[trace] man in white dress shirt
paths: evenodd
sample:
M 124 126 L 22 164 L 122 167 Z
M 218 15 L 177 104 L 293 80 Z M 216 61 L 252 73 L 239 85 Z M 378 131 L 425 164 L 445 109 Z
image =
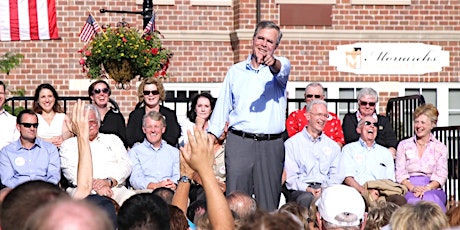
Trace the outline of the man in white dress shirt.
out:
M 132 164 L 123 143 L 119 137 L 113 134 L 107 134 L 99 133 L 100 121 L 101 121 L 99 113 L 97 109 L 94 105 L 85 105 L 86 109 L 90 109 L 89 118 L 89 132 L 90 146 L 92 154 L 93 166 L 93 192 L 103 196 L 111 197 L 121 205 L 127 199 L 136 193 L 127 189 L 124 185 L 132 170 Z M 64 175 L 73 187 L 76 187 L 77 177 L 78 155 L 77 140 L 75 136 L 64 141 L 60 149 L 61 164 L 61 168 Z M 68 192 L 72 193 L 75 188 L 69 188 Z
M 6 101 L 6 87 L 4 82 L 0 80 L 0 126 L 2 130 L 2 132 L 0 132 L 0 149 L 1 149 L 5 146 L 15 141 L 19 138 L 19 132 L 16 127 L 16 117 L 7 112 L 3 107 Z

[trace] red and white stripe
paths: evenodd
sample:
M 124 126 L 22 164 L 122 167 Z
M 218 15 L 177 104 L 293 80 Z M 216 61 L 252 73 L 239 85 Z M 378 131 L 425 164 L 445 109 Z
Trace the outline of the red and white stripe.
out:
M 7 41 L 30 40 L 36 40 L 59 39 L 58 35 L 56 15 L 56 7 L 55 0 L 0 0 L 0 41 Z

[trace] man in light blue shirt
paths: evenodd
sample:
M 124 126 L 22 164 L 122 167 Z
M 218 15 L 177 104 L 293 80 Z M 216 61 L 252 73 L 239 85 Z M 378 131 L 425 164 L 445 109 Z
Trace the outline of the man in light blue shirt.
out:
M 323 130 L 327 122 L 328 114 L 326 101 L 320 100 L 313 100 L 307 106 L 305 115 L 309 123 L 303 130 L 285 141 L 286 157 L 285 161 L 286 179 L 286 186 L 291 192 L 291 197 L 288 201 L 294 201 L 309 209 L 311 201 L 316 197 L 319 197 L 321 193 L 321 187 L 326 187 L 340 182 L 335 181 L 337 172 L 340 152 L 340 148 L 338 144 L 323 133 Z
M 60 160 L 58 151 L 55 145 L 42 140 L 37 137 L 38 118 L 34 112 L 28 109 L 27 109 L 20 112 L 17 117 L 16 126 L 19 131 L 20 135 L 19 139 L 4 147 L 0 152 L 0 175 L 2 184 L 9 188 L 13 188 L 25 182 L 35 180 L 40 180 L 52 183 L 57 185 L 60 180 Z
M 284 146 L 281 134 L 285 129 L 286 93 L 286 86 L 290 72 L 290 62 L 287 58 L 274 56 L 274 53 L 280 42 L 282 34 L 279 28 L 275 23 L 268 21 L 262 21 L 257 25 L 252 42 L 252 52 L 245 61 L 240 62 L 231 66 L 224 81 L 210 121 L 208 131 L 214 139 L 221 136 L 227 121 L 229 122 L 229 132 L 226 146 L 227 194 L 239 190 L 254 195 L 261 208 L 270 211 L 277 209 L 281 191 L 281 180 L 284 158 Z
M 362 186 L 369 181 L 383 179 L 390 179 L 391 181 L 395 181 L 395 170 L 394 161 L 391 152 L 386 148 L 376 143 L 375 139 L 377 135 L 377 129 L 378 125 L 376 119 L 371 116 L 366 116 L 359 121 L 356 129 L 360 136 L 359 140 L 346 145 L 343 147 L 339 166 L 339 176 L 345 184 L 354 188 L 363 195 L 369 194 L 371 200 L 375 200 L 380 196 L 377 190 L 368 191 Z
M 153 190 L 160 187 L 165 187 L 174 190 L 176 189 L 176 184 L 180 175 L 179 160 L 179 150 L 166 143 L 166 141 L 162 140 L 162 135 L 165 131 L 166 127 L 166 122 L 164 116 L 160 113 L 155 111 L 151 111 L 143 117 L 143 132 L 145 133 L 146 137 L 142 143 L 133 147 L 128 153 L 131 159 L 133 166 L 130 181 L 132 187 L 137 190 Z

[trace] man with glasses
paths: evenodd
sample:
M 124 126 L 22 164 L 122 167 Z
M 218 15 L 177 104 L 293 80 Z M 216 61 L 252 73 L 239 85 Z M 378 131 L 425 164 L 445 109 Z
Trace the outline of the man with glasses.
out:
M 323 130 L 326 125 L 328 115 L 326 101 L 316 99 L 307 104 L 306 117 L 309 123 L 309 125 L 299 133 L 285 141 L 285 148 L 286 154 L 285 165 L 285 169 L 287 177 L 286 181 L 286 185 L 290 192 L 290 196 L 288 196 L 288 202 L 293 201 L 309 209 L 312 200 L 321 194 L 321 187 L 326 187 L 340 182 L 335 181 L 339 162 L 340 148 L 338 144 L 333 140 L 326 136 Z
M 392 127 L 388 118 L 384 116 L 377 114 L 376 108 L 378 100 L 378 94 L 374 89 L 370 88 L 364 88 L 359 91 L 357 98 L 358 100 L 358 110 L 354 113 L 349 113 L 344 116 L 343 122 L 342 126 L 346 144 L 357 141 L 360 136 L 357 131 L 357 124 L 363 117 L 368 116 L 372 116 L 376 120 L 378 124 L 377 129 L 377 133 L 376 142 L 380 145 L 384 146 L 390 150 L 394 158 L 396 153 L 396 149 L 398 142 L 396 135 Z
M 99 195 L 109 197 L 116 201 L 120 206 L 127 199 L 134 194 L 134 191 L 127 189 L 124 185 L 132 170 L 132 164 L 123 143 L 119 137 L 113 134 L 105 134 L 99 132 L 101 120 L 97 107 L 93 104 L 85 105 L 85 110 L 90 110 L 88 116 L 90 149 L 92 154 L 93 175 L 92 192 Z M 59 150 L 61 161 L 61 166 L 63 174 L 69 182 L 70 186 L 66 191 L 73 194 L 77 185 L 78 161 L 78 146 L 77 137 L 73 137 L 64 141 Z
M 0 80 L 0 127 L 2 127 L 2 132 L 0 132 L 0 150 L 5 146 L 13 142 L 19 138 L 19 132 L 17 128 L 16 127 L 16 117 L 7 112 L 4 108 L 4 107 L 6 100 L 6 86 L 4 82 Z
M 59 154 L 56 146 L 37 137 L 38 117 L 32 110 L 26 109 L 19 113 L 16 120 L 16 127 L 20 134 L 20 136 L 18 140 L 4 147 L 0 152 L 0 175 L 2 184 L 7 187 L 13 188 L 22 183 L 33 180 L 40 180 L 55 184 L 57 185 L 60 180 L 60 163 Z
M 345 143 L 344 135 L 342 129 L 341 122 L 338 116 L 334 113 L 328 112 L 327 122 L 323 130 L 324 134 L 339 144 L 341 148 Z M 300 132 L 308 125 L 308 121 L 306 118 L 306 105 L 304 108 L 293 112 L 290 114 L 286 121 L 286 129 L 288 133 L 289 137 L 291 137 Z M 324 89 L 321 84 L 316 82 L 311 82 L 305 89 L 305 101 L 307 105 L 313 100 L 317 99 L 324 100 Z
M 348 144 L 343 147 L 338 170 L 338 181 L 350 186 L 354 188 L 363 195 L 366 201 L 371 202 L 375 201 L 382 195 L 378 189 L 369 188 L 364 184 L 367 182 L 386 179 L 390 181 L 389 186 L 398 185 L 395 183 L 395 167 L 393 158 L 391 152 L 386 148 L 376 143 L 377 130 L 379 125 L 376 119 L 372 116 L 364 116 L 358 123 L 356 130 L 360 137 L 358 141 Z M 391 196 L 387 196 L 387 201 L 392 201 L 400 205 L 407 203 L 404 197 L 393 193 Z

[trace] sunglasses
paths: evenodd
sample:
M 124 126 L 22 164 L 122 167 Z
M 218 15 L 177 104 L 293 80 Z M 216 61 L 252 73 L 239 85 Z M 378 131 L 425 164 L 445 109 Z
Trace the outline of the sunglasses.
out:
M 370 126 L 371 124 L 375 127 L 378 127 L 378 122 L 374 122 L 366 121 L 363 123 L 367 126 Z
M 375 106 L 376 104 L 376 102 L 370 102 L 360 101 L 360 105 L 364 106 L 368 105 L 371 106 Z
M 321 98 L 321 95 L 306 94 L 306 96 L 305 94 L 306 98 L 312 98 L 313 97 L 317 99 Z
M 144 90 L 143 93 L 145 96 L 152 94 L 153 95 L 159 95 L 159 91 L 157 90 L 150 91 Z
M 33 126 L 35 128 L 37 128 L 39 124 L 37 123 L 20 123 L 20 125 L 22 125 L 26 128 L 31 128 Z
M 108 88 L 105 88 L 101 89 L 95 89 L 93 90 L 93 94 L 100 94 L 101 92 L 106 94 L 110 91 L 109 90 Z

